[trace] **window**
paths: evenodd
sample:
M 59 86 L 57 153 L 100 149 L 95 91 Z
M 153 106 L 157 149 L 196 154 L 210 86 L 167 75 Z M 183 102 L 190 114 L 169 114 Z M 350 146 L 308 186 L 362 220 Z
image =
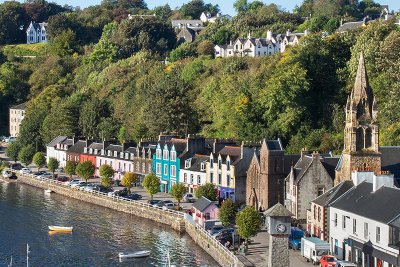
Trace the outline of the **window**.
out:
M 157 149 L 156 152 L 156 159 L 161 159 L 161 149 Z
M 322 221 L 321 220 L 321 207 L 318 207 L 318 222 Z
M 368 231 L 368 223 L 365 222 L 364 225 L 364 239 L 368 239 L 369 232 Z
M 200 185 L 201 183 L 201 177 L 199 174 L 197 177 L 197 184 Z
M 205 213 L 204 216 L 205 220 L 209 220 L 210 218 L 210 213 Z
M 342 228 L 345 229 L 346 229 L 346 216 L 342 215 Z
M 142 163 L 142 173 L 145 173 L 145 167 L 146 167 L 145 163 Z
M 171 168 L 171 175 L 172 177 L 176 177 L 176 166 L 172 165 Z
M 176 151 L 171 151 L 171 161 L 176 161 Z
M 222 182 L 222 175 L 220 172 L 218 175 L 218 184 L 220 184 L 221 186 Z
M 156 174 L 161 174 L 161 163 L 157 163 L 156 166 Z
M 205 164 L 203 161 L 201 164 L 201 171 L 204 171 L 205 169 Z
M 148 172 L 151 172 L 152 170 L 152 166 L 150 162 L 148 165 Z
M 190 160 L 188 159 L 189 160 L 185 160 L 185 166 L 186 170 L 188 168 L 190 168 Z
M 213 168 L 213 158 L 210 158 L 210 162 L 211 166 L 209 167 Z
M 228 160 L 227 159 L 226 166 L 227 171 L 231 170 L 230 169 L 230 161 Z
M 379 243 L 380 243 L 380 227 L 376 227 L 376 242 Z
M 336 212 L 334 215 L 334 226 L 337 227 L 338 219 L 338 215 Z
M 184 183 L 187 183 L 187 173 L 184 173 Z
M 164 164 L 164 175 L 167 176 L 168 176 L 168 165 L 166 164 Z
M 334 250 L 335 255 L 338 255 L 338 241 L 339 240 L 335 239 L 335 243 Z
M 314 210 L 313 208 L 314 212 L 313 211 L 314 214 L 314 220 L 318 219 L 317 218 L 317 207 L 318 206 L 314 205 Z
M 229 188 L 230 184 L 230 174 L 227 174 L 227 185 Z
M 353 234 L 356 234 L 357 230 L 356 227 L 357 229 L 357 223 L 356 219 L 353 219 Z
M 222 160 L 219 159 L 218 162 L 218 168 L 221 169 L 222 165 Z
M 212 172 L 210 174 L 210 183 L 213 183 L 214 176 Z
M 193 184 L 194 182 L 194 176 L 192 173 L 190 176 L 190 183 Z
M 169 152 L 168 150 L 164 150 L 163 153 L 163 158 L 164 160 L 168 160 Z
M 318 188 L 317 191 L 317 196 L 321 196 L 320 195 L 324 194 L 324 188 Z

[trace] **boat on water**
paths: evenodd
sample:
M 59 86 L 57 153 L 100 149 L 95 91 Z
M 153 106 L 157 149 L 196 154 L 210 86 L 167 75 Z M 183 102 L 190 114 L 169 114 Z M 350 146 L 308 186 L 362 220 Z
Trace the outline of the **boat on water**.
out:
M 69 227 L 57 226 L 48 226 L 48 227 L 50 231 L 63 232 L 71 232 L 73 231 L 73 227 Z
M 150 251 L 148 250 L 142 250 L 144 251 L 140 251 L 129 253 L 125 253 L 121 252 L 118 254 L 119 258 L 137 258 L 148 257 L 150 255 Z

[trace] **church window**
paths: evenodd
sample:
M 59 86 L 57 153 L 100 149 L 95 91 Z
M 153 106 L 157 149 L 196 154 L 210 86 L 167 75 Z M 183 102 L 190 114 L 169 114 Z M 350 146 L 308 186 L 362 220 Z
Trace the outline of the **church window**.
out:
M 363 127 L 362 129 L 361 127 L 357 129 L 356 133 L 357 137 L 356 142 L 356 150 L 362 150 L 364 147 L 364 132 Z
M 321 220 L 321 209 L 322 208 L 318 207 L 318 222 L 322 221 Z
M 372 133 L 371 128 L 367 128 L 365 131 L 365 148 L 370 148 L 372 145 Z

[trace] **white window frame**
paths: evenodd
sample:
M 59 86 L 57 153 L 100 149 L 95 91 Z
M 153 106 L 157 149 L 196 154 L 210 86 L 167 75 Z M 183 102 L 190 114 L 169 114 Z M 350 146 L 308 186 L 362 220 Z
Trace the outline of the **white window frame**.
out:
M 368 223 L 366 222 L 364 222 L 364 239 L 368 239 L 369 232 L 368 227 Z
M 164 175 L 167 176 L 168 176 L 168 164 L 164 164 Z
M 161 163 L 156 163 L 156 174 L 161 174 Z
M 171 171 L 170 169 L 171 173 L 171 177 L 176 177 L 176 166 L 175 165 L 171 165 L 171 169 L 170 167 Z
M 357 221 L 354 217 L 353 220 L 353 234 L 357 234 Z
M 170 154 L 171 161 L 174 161 L 175 163 L 176 159 L 176 151 L 171 151 L 171 156 Z
M 169 158 L 169 151 L 165 149 L 163 151 L 163 160 L 168 160 Z
M 161 153 L 162 155 L 161 150 L 162 149 L 157 149 L 156 152 L 156 159 L 161 159 Z
M 378 225 L 376 228 L 376 243 L 380 243 L 380 238 L 381 240 L 380 236 L 381 238 L 380 228 Z

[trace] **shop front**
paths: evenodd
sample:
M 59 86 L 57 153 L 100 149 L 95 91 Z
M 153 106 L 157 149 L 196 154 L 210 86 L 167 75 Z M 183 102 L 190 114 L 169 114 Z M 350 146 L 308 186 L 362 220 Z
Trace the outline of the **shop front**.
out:
M 232 188 L 224 187 L 220 186 L 217 188 L 218 194 L 219 199 L 221 202 L 226 199 L 231 198 L 234 203 L 235 199 L 235 190 Z
M 366 242 L 362 242 L 349 238 L 347 241 L 348 246 L 352 249 L 348 253 L 347 258 L 351 261 L 357 264 L 358 267 L 389 267 L 400 266 L 400 262 L 398 256 L 391 252 L 379 247 L 373 245 L 371 241 Z

